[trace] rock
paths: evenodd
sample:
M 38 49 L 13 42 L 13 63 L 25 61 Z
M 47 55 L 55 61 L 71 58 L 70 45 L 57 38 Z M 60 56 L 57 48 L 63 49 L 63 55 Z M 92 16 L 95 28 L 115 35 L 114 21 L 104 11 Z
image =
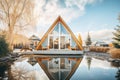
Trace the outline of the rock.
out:
M 109 58 L 108 60 L 109 62 L 113 62 L 115 60 L 113 58 Z

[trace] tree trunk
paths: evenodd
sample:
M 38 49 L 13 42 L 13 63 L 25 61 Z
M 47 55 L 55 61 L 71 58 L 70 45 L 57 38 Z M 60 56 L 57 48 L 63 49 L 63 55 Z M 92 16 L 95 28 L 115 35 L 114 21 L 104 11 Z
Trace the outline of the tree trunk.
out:
M 12 27 L 9 28 L 8 37 L 9 49 L 12 50 L 13 50 L 13 37 L 14 39 L 13 29 L 10 28 Z

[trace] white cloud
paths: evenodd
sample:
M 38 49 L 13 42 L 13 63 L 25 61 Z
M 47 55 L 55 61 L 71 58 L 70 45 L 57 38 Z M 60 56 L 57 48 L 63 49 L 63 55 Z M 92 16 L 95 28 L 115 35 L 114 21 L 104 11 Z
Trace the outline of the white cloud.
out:
M 115 30 L 109 29 L 101 29 L 103 30 L 94 31 L 90 31 L 89 33 L 92 40 L 94 41 L 95 40 L 99 41 L 100 40 L 107 40 L 111 41 L 113 36 L 112 32 Z M 80 33 L 82 37 L 83 40 L 86 40 L 88 33 L 89 32 L 79 32 L 75 34 L 77 34 Z
M 60 1 L 63 1 L 61 0 L 36 0 L 36 6 L 35 13 L 36 15 L 40 15 L 40 17 L 38 21 L 38 26 L 37 24 L 39 31 L 37 32 L 41 32 L 42 30 L 42 33 L 46 31 L 45 29 L 49 29 L 48 28 L 59 15 L 62 16 L 63 19 L 67 22 L 69 22 L 74 19 L 78 17 L 79 16 L 83 15 L 85 11 L 85 6 L 88 4 L 93 4 L 97 1 L 101 1 L 99 0 L 66 0 L 60 3 Z
M 91 31 L 91 37 L 94 39 L 108 39 L 109 37 L 109 39 L 113 37 L 113 33 L 112 35 L 113 30 L 107 29 L 102 29 L 104 30 L 95 31 Z
M 72 6 L 71 8 L 69 7 L 60 7 L 61 4 L 58 4 L 58 0 L 51 0 L 47 2 L 46 0 L 38 0 L 37 3 L 37 5 L 35 6 L 37 6 L 35 11 L 38 15 L 39 12 L 40 16 L 39 23 L 38 24 L 42 26 L 50 25 L 56 18 L 60 15 L 63 17 L 66 22 L 71 20 L 72 19 L 77 17 L 81 15 L 82 15 L 83 11 L 81 10 L 75 10 Z
M 109 69 L 114 69 L 116 68 L 112 67 L 111 66 L 110 62 L 109 62 L 105 60 L 101 60 L 96 58 L 92 58 L 90 67 L 92 68 L 96 68 Z M 87 67 L 88 66 L 87 62 L 87 58 L 86 60 L 87 56 L 85 56 L 82 61 L 79 67 L 82 65 L 82 66 L 86 66 Z
M 74 6 L 74 5 L 78 7 L 80 10 L 84 10 L 87 3 L 88 4 L 92 4 L 96 2 L 98 0 L 66 0 L 66 6 L 69 7 Z
M 40 34 L 40 37 L 45 33 L 50 26 L 59 15 L 61 15 L 66 22 L 68 22 L 75 18 L 77 18 L 79 16 L 83 15 L 85 11 L 85 6 L 88 4 L 95 4 L 97 2 L 102 2 L 102 0 L 65 0 L 64 2 L 63 1 L 61 5 L 59 2 L 59 0 L 37 0 L 36 3 L 37 3 L 36 6 L 36 11 L 35 9 L 36 14 L 39 14 L 40 16 L 40 18 L 38 22 L 38 30 L 39 31 L 35 32 Z M 103 30 L 94 31 L 90 31 L 90 35 L 93 41 L 94 40 L 110 39 L 112 39 L 113 35 L 112 34 L 113 30 L 105 29 L 101 29 Z M 80 32 L 83 40 L 86 40 L 87 34 L 89 33 L 85 32 Z M 64 7 L 62 7 L 60 6 L 64 3 Z

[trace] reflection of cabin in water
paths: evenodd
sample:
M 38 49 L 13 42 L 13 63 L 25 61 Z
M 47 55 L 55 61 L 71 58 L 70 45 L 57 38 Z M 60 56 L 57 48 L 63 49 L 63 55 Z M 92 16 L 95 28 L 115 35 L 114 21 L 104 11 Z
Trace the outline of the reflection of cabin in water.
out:
M 45 34 L 41 40 L 38 44 L 36 48 L 36 50 L 82 50 L 82 45 L 75 36 L 71 30 L 61 17 L 59 16 L 51 26 Z
M 78 67 L 81 62 L 82 58 L 37 58 L 37 60 L 41 67 L 45 72 L 49 78 L 51 80 L 70 80 L 70 79 Z

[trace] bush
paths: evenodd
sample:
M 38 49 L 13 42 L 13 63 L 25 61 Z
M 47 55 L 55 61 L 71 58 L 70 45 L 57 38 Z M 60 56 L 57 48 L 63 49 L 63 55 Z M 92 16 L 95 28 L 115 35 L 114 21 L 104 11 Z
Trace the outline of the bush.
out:
M 90 49 L 90 51 L 97 52 L 105 52 L 105 53 L 111 48 L 107 47 L 103 47 L 91 46 Z
M 120 49 L 114 48 L 112 49 L 111 49 L 107 52 L 110 53 L 111 57 L 114 58 L 119 58 L 120 60 Z
M 4 36 L 0 36 L 0 57 L 5 56 L 9 51 L 8 45 L 6 41 Z

